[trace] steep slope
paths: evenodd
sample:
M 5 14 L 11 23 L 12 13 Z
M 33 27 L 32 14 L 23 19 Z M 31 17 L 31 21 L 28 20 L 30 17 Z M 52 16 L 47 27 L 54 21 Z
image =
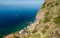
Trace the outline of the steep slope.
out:
M 29 28 L 31 29 L 27 31 L 30 32 L 26 34 L 28 35 L 24 35 L 21 37 L 26 38 L 60 38 L 60 0 L 45 0 L 44 4 L 43 4 L 41 9 L 39 11 L 36 17 L 37 20 L 35 21 L 36 22 L 31 24 L 32 28 Z M 29 36 L 29 34 L 30 34 L 30 35 Z
M 20 34 L 16 33 L 14 34 L 15 38 L 17 37 L 24 38 L 60 38 L 60 0 L 45 0 L 45 1 L 41 8 L 37 14 L 36 17 L 36 21 L 35 22 L 30 24 L 27 28 L 25 28 L 23 32 L 20 31 L 19 33 L 21 32 L 21 34 Z

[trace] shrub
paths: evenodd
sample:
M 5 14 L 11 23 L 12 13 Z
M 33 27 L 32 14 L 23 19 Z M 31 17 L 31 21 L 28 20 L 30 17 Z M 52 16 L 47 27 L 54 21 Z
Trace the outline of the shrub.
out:
M 46 8 L 45 7 L 46 2 L 45 1 L 42 7 L 42 8 Z
M 36 33 L 37 31 L 35 28 L 32 32 L 32 33 Z
M 56 18 L 55 17 L 54 21 L 59 27 L 60 25 L 60 16 Z
M 49 13 L 48 11 L 45 15 L 45 17 L 43 21 L 45 23 L 50 21 L 50 18 Z
M 43 28 L 42 33 L 45 34 L 46 30 L 44 29 Z
M 48 22 L 51 20 L 47 17 L 46 16 L 43 22 L 47 23 Z

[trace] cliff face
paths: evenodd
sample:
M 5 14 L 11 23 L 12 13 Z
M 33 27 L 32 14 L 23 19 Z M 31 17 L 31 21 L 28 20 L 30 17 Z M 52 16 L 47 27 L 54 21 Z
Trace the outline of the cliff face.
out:
M 38 13 L 36 17 L 36 21 L 34 23 L 30 24 L 32 27 L 33 28 L 29 28 L 31 29 L 27 31 L 30 33 L 26 33 L 28 34 L 24 36 L 27 38 L 60 38 L 60 0 L 45 0 L 45 1 Z
M 60 38 L 60 0 L 45 0 L 45 1 L 41 8 L 37 14 L 36 17 L 36 21 L 28 26 L 26 30 L 23 32 L 21 33 L 23 34 L 19 36 L 22 38 Z M 30 26 L 30 27 L 29 28 L 29 26 Z

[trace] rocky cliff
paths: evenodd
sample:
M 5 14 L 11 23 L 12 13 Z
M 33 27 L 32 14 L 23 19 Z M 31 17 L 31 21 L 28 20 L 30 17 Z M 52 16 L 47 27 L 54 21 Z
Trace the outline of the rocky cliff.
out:
M 36 17 L 36 21 L 30 25 L 33 26 L 29 29 L 31 30 L 26 31 L 30 33 L 26 33 L 28 34 L 24 36 L 24 35 L 21 37 L 26 38 L 24 37 L 29 38 L 60 38 L 60 0 L 45 0 L 45 1 L 38 13 Z
M 60 0 L 45 0 L 45 1 L 38 13 L 37 13 L 36 17 L 36 21 L 34 23 L 30 24 L 29 25 L 24 31 L 23 33 L 22 31 L 22 35 L 21 33 L 20 38 L 60 38 Z M 15 37 L 17 37 L 20 35 L 18 34 L 16 34 L 15 33 Z M 16 36 L 17 35 L 18 35 L 18 36 Z

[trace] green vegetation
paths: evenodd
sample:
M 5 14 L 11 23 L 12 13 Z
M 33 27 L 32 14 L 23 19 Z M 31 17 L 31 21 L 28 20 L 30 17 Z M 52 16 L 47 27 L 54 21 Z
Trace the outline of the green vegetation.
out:
M 47 6 L 52 7 L 54 6 L 52 2 L 48 4 L 47 5 Z
M 57 3 L 60 4 L 60 0 L 57 0 Z
M 60 25 L 60 16 L 56 18 L 55 17 L 54 21 L 59 27 Z
M 60 24 L 60 17 L 58 17 L 54 19 L 56 24 Z
M 48 17 L 49 16 L 49 12 L 46 12 L 46 15 L 44 16 Z
M 32 32 L 32 33 L 36 33 L 37 31 L 35 28 Z
M 37 25 L 34 30 L 33 29 L 32 33 L 36 33 L 37 31 Z
M 14 36 L 14 38 L 18 38 L 20 37 Z
M 60 4 L 56 3 L 54 4 L 57 6 Z
M 46 8 L 45 7 L 46 2 L 45 1 L 42 7 L 42 8 Z
M 50 21 L 49 14 L 49 12 L 46 13 L 46 14 L 43 22 L 46 23 Z
M 48 22 L 51 20 L 47 17 L 46 16 L 43 22 L 47 23 Z
M 46 31 L 49 27 L 47 24 L 41 32 L 44 34 L 46 33 Z
M 42 33 L 45 34 L 46 30 L 44 29 L 43 28 Z

